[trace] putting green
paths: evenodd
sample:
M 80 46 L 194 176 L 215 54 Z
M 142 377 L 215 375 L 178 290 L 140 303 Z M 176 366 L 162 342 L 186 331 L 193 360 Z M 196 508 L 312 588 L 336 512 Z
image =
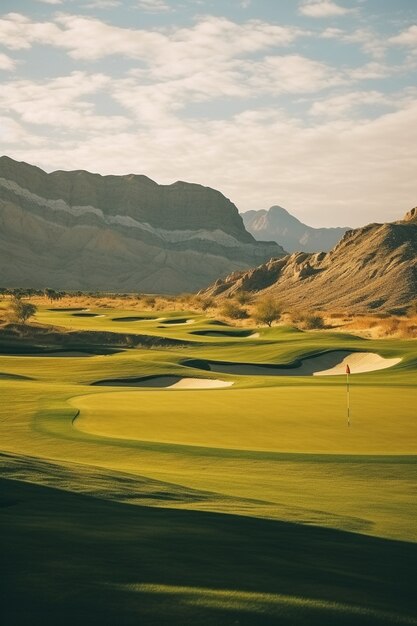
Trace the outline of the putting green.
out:
M 111 438 L 170 443 L 195 446 L 306 454 L 385 455 L 415 454 L 417 448 L 417 420 L 415 410 L 417 403 L 417 388 L 406 389 L 403 393 L 404 410 L 399 413 L 397 400 L 390 389 L 368 387 L 351 390 L 351 428 L 346 427 L 346 395 L 343 386 L 314 388 L 302 387 L 284 388 L 244 389 L 238 391 L 194 391 L 177 392 L 174 398 L 161 392 L 127 391 L 85 396 L 74 399 L 70 402 L 81 411 L 73 426 L 81 431 Z

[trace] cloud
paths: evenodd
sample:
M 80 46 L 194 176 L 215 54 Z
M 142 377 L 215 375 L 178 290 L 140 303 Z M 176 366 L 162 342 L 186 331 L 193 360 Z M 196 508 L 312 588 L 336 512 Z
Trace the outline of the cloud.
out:
M 90 133 L 97 131 L 123 129 L 129 125 L 129 121 L 122 117 L 113 115 L 109 116 L 96 115 L 93 102 L 84 99 L 108 87 L 110 79 L 102 74 L 89 74 L 77 71 L 66 76 L 46 81 L 16 80 L 3 84 L 0 93 L 0 112 L 17 115 L 22 123 L 57 127 Z
M 3 53 L 0 53 L 0 70 L 9 71 L 11 71 L 15 69 L 16 65 L 16 61 L 7 55 Z
M 62 4 L 63 0 L 38 0 L 36 1 L 44 3 L 46 4 L 55 5 Z
M 295 211 L 300 218 L 315 223 L 361 225 L 366 220 L 398 219 L 403 211 L 415 201 L 415 172 L 417 165 L 417 128 L 414 122 L 417 112 L 417 102 L 413 101 L 402 110 L 382 115 L 374 120 L 350 119 L 317 121 L 310 125 L 276 108 L 249 110 L 228 120 L 208 121 L 187 121 L 178 119 L 170 126 L 141 128 L 130 132 L 97 133 L 77 140 L 58 140 L 36 149 L 16 147 L 11 154 L 50 169 L 66 167 L 93 169 L 102 173 L 125 173 L 133 171 L 146 174 L 162 183 L 169 183 L 178 179 L 196 181 L 219 189 L 234 201 L 240 209 L 263 208 L 279 203 Z
M 352 117 L 352 113 L 355 112 L 360 114 L 365 107 L 372 106 L 380 106 L 394 108 L 401 106 L 398 96 L 392 98 L 381 92 L 373 90 L 371 91 L 355 91 L 331 96 L 319 101 L 314 102 L 310 109 L 309 113 L 314 116 L 326 116 L 330 118 L 341 118 Z
M 413 25 L 399 34 L 388 39 L 390 44 L 409 47 L 413 47 L 417 46 L 417 25 Z
M 353 12 L 353 9 L 349 9 L 339 5 L 331 0 L 306 0 L 299 6 L 299 13 L 306 16 L 316 18 L 322 18 L 346 15 Z
M 95 8 L 100 9 L 108 9 L 120 6 L 122 4 L 120 0 L 93 0 L 93 1 L 85 5 L 86 8 L 93 9 Z
M 268 56 L 262 61 L 253 65 L 252 78 L 249 79 L 251 83 L 269 93 L 292 93 L 299 94 L 316 92 L 333 85 L 342 84 L 345 80 L 335 69 L 328 65 L 308 58 L 301 55 L 294 54 L 292 55 Z
M 321 38 L 326 39 L 335 39 L 339 42 L 350 44 L 359 44 L 363 52 L 376 59 L 382 59 L 385 55 L 387 48 L 387 41 L 369 28 L 361 28 L 348 32 L 338 28 L 326 28 L 320 35 Z
M 179 67 L 182 62 L 187 63 L 197 58 L 201 59 L 209 57 L 227 57 L 259 51 L 272 47 L 289 45 L 305 32 L 295 27 L 285 27 L 258 20 L 252 20 L 239 24 L 225 18 L 209 16 L 203 17 L 194 26 L 166 31 L 123 28 L 107 24 L 101 20 L 82 16 L 62 14 L 57 17 L 55 22 L 34 22 L 22 14 L 10 13 L 0 20 L 0 39 L 3 45 L 12 49 L 30 48 L 33 44 L 46 44 L 67 50 L 69 55 L 73 58 L 93 61 L 113 55 L 119 55 L 129 58 L 154 62 Z
M 153 13 L 168 12 L 173 9 L 163 0 L 138 0 L 138 7 L 146 12 Z

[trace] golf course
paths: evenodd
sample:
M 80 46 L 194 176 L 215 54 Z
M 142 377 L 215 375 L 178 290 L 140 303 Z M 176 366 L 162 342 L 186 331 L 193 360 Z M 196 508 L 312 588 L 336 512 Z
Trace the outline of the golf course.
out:
M 335 330 L 304 331 L 292 326 L 242 327 L 187 310 L 143 311 L 115 308 L 63 308 L 43 305 L 34 317 L 36 332 L 18 340 L 12 335 L 0 338 L 0 424 L 2 487 L 0 498 L 3 580 L 2 610 L 5 624 L 74 624 L 80 615 L 91 624 L 202 625 L 314 625 L 417 624 L 416 576 L 417 560 L 417 343 L 411 339 L 369 339 Z

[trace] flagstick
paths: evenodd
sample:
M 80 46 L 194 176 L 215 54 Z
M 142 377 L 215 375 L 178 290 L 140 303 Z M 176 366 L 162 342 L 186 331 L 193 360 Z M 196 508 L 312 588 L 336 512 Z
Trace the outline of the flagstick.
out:
M 349 378 L 349 371 L 347 371 L 346 374 L 347 397 L 347 424 L 349 428 L 350 426 L 350 397 Z

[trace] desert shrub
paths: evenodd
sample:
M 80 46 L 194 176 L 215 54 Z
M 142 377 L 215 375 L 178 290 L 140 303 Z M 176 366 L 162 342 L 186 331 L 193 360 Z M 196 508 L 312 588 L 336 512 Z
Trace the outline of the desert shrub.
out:
M 10 306 L 10 318 L 12 322 L 25 324 L 27 320 L 34 316 L 38 308 L 33 304 L 29 302 L 26 302 L 19 298 L 13 296 Z
M 143 298 L 143 302 L 144 306 L 151 308 L 153 308 L 155 305 L 156 301 L 155 297 L 151 296 L 144 296 Z
M 324 329 L 325 325 L 324 320 L 322 316 L 318 314 L 314 313 L 315 314 L 308 314 L 304 317 L 303 321 L 304 327 L 308 330 Z
M 381 334 L 387 336 L 395 334 L 398 332 L 400 324 L 400 320 L 396 318 L 388 318 L 381 320 L 379 325 L 380 327 Z
M 191 306 L 192 306 L 198 310 L 206 311 L 207 310 L 215 305 L 215 303 L 214 299 L 210 297 L 196 296 L 191 302 Z
M 252 298 L 251 294 L 243 289 L 240 289 L 235 292 L 234 296 L 237 302 L 242 305 L 248 304 L 251 302 Z
M 262 324 L 266 324 L 270 327 L 274 321 L 279 321 L 281 317 L 283 310 L 283 305 L 272 296 L 265 296 L 257 301 L 253 313 L 253 317 L 255 321 Z
M 221 310 L 221 314 L 226 317 L 233 319 L 244 319 L 248 317 L 247 310 L 243 308 L 237 303 L 233 301 L 229 300 L 224 303 Z

